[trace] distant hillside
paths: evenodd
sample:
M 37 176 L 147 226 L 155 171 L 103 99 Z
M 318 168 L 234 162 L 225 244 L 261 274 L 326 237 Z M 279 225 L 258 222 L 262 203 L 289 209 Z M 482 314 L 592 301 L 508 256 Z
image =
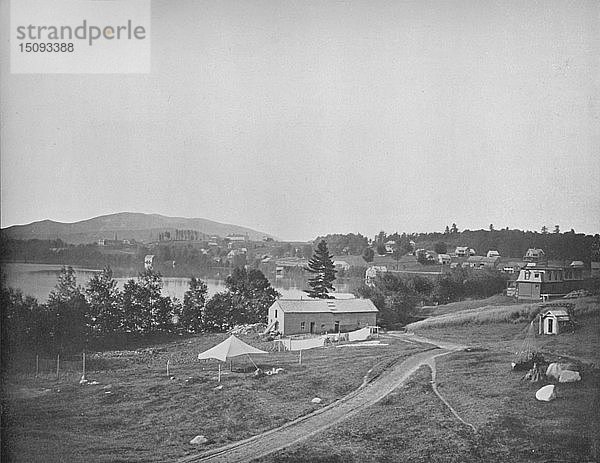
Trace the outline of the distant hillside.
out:
M 134 239 L 138 241 L 149 242 L 158 239 L 158 234 L 165 231 L 184 230 L 196 230 L 207 235 L 217 235 L 224 237 L 230 234 L 247 234 L 251 240 L 261 240 L 265 237 L 275 238 L 266 233 L 235 225 L 222 223 L 200 218 L 169 217 L 157 214 L 149 214 L 124 212 L 101 216 L 73 223 L 65 223 L 48 220 L 34 222 L 30 224 L 13 226 L 2 229 L 2 233 L 8 238 L 17 239 L 60 239 L 68 243 L 78 244 L 95 242 L 99 239 L 113 239 L 116 233 L 119 239 Z

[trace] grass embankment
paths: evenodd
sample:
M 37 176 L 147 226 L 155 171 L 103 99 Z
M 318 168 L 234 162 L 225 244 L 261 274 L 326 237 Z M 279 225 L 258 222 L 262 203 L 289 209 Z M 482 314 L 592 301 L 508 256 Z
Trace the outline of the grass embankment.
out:
M 559 398 L 550 403 L 538 402 L 533 395 L 541 385 L 520 380 L 521 374 L 509 371 L 506 355 L 477 352 L 462 352 L 437 359 L 437 385 L 440 392 L 464 420 L 475 425 L 477 432 L 459 422 L 433 392 L 430 382 L 431 376 L 428 367 L 422 367 L 405 386 L 367 410 L 312 440 L 260 459 L 261 463 L 282 462 L 286 463 L 315 462 L 395 462 L 399 461 L 422 462 L 537 462 L 560 461 L 577 462 L 594 461 L 598 454 L 598 440 L 600 408 L 597 396 L 600 379 L 597 369 L 580 383 L 561 384 L 557 387 Z
M 199 450 L 188 442 L 199 433 L 209 438 L 209 448 L 248 437 L 283 424 L 340 398 L 360 386 L 368 370 L 396 359 L 401 359 L 424 348 L 392 340 L 388 347 L 317 349 L 303 352 L 303 365 L 298 365 L 298 353 L 274 353 L 252 356 L 261 368 L 283 367 L 287 373 L 253 379 L 253 364 L 243 358 L 234 361 L 234 370 L 241 371 L 222 375 L 222 390 L 216 390 L 217 362 L 206 363 L 196 360 L 197 354 L 225 339 L 225 335 L 208 335 L 134 351 L 108 352 L 90 358 L 90 366 L 95 364 L 103 370 L 88 371 L 88 379 L 99 381 L 98 385 L 79 386 L 77 374 L 73 373 L 57 380 L 48 375 L 37 378 L 21 375 L 6 375 L 2 417 L 4 458 L 11 461 L 45 462 L 60 461 L 169 461 Z M 246 338 L 247 342 L 265 350 L 271 345 Z M 324 402 L 320 405 L 310 404 L 312 397 L 320 397 Z M 170 379 L 166 374 L 166 360 L 170 361 Z
M 510 366 L 514 353 L 520 349 L 527 333 L 530 319 L 540 305 L 505 307 L 492 315 L 473 312 L 465 319 L 462 314 L 451 322 L 421 324 L 416 333 L 430 338 L 465 344 L 480 348 L 470 352 L 459 352 L 436 359 L 438 391 L 465 421 L 476 426 L 476 432 L 459 422 L 432 391 L 430 383 L 431 375 L 429 369 L 423 368 L 413 376 L 407 385 L 374 406 L 314 439 L 264 458 L 260 462 L 393 462 L 397 461 L 428 462 L 591 462 L 600 459 L 600 344 L 600 305 L 597 297 L 574 301 L 577 326 L 575 332 L 552 336 L 536 335 L 532 344 L 549 360 L 559 360 L 561 356 L 582 360 L 582 382 L 555 385 L 558 398 L 550 403 L 535 400 L 535 391 L 549 382 L 533 383 L 521 380 L 523 373 L 512 371 Z
M 469 309 L 475 309 L 483 307 L 499 306 L 500 305 L 504 306 L 516 304 L 514 298 L 509 297 L 502 295 L 495 295 L 488 298 L 482 299 L 477 299 L 455 302 L 442 305 L 424 307 L 418 314 L 418 316 L 423 317 L 423 316 L 432 317 Z
M 489 305 L 470 307 L 471 301 L 451 304 L 439 307 L 440 314 L 435 316 L 409 324 L 405 328 L 410 331 L 429 328 L 451 327 L 472 324 L 517 323 L 523 321 L 532 321 L 542 308 L 546 308 L 553 303 L 516 304 L 506 305 Z M 591 315 L 600 311 L 598 297 L 587 297 L 578 299 L 567 299 L 553 302 L 557 304 L 565 302 L 574 304 L 573 314 L 575 317 Z

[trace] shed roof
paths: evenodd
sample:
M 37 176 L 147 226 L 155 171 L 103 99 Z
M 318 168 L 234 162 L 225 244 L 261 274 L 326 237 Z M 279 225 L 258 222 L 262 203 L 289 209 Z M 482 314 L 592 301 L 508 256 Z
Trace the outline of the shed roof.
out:
M 379 312 L 370 299 L 359 299 L 279 299 L 275 302 L 284 313 L 351 313 L 374 312 Z
M 553 316 L 557 318 L 558 319 L 566 319 L 566 320 L 570 319 L 570 317 L 566 310 L 560 309 L 547 309 L 542 315 L 542 317 Z

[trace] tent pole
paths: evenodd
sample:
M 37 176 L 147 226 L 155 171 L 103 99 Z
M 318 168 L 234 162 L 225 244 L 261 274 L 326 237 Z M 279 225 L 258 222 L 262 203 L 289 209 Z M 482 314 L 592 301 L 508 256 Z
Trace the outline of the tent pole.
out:
M 221 380 L 221 363 L 219 363 L 218 377 L 218 381 L 220 384 Z

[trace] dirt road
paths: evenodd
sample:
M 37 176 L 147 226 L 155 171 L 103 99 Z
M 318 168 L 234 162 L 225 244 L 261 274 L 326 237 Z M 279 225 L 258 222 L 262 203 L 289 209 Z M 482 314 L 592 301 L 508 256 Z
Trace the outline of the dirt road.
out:
M 443 347 L 415 354 L 402 362 L 394 365 L 384 372 L 377 378 L 338 401 L 331 404 L 311 414 L 307 415 L 278 428 L 266 432 L 257 436 L 200 454 L 182 458 L 179 462 L 246 462 L 269 454 L 300 442 L 348 418 L 379 401 L 405 382 L 420 366 L 429 364 L 436 357 L 465 347 L 447 344 Z M 429 342 L 421 338 L 417 339 L 413 336 L 395 333 L 394 336 L 408 341 Z

